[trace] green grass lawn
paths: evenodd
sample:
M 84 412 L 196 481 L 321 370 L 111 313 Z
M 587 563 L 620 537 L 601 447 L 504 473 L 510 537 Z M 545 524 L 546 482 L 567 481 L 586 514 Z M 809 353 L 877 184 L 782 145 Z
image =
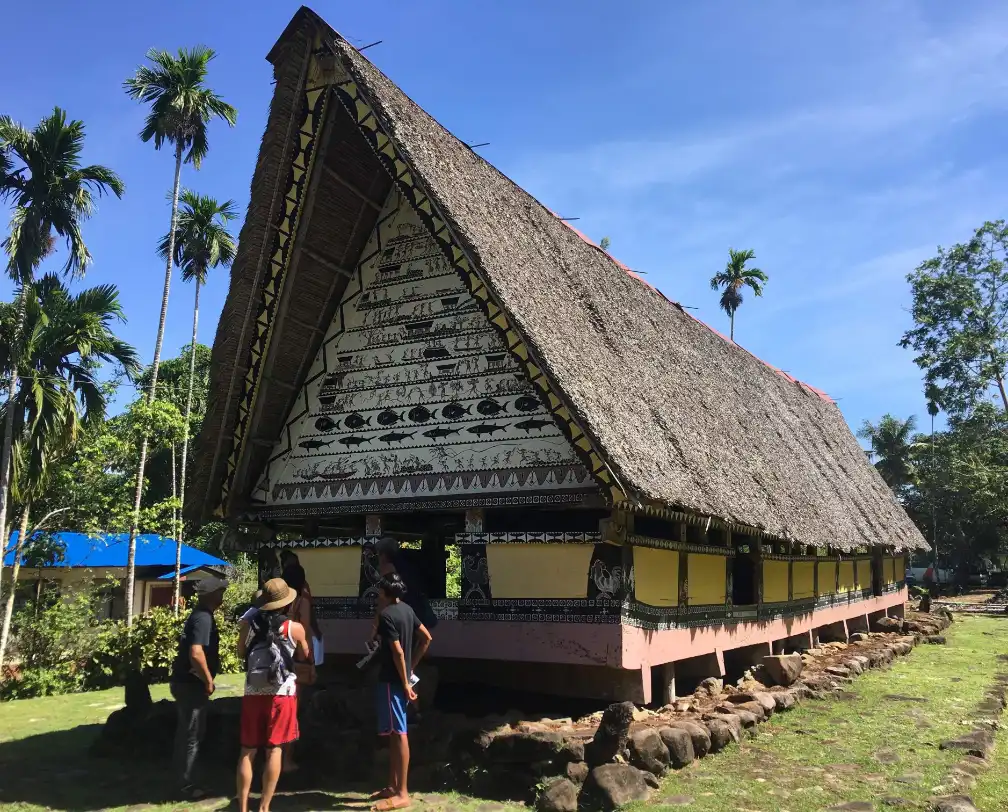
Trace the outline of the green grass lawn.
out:
M 904 809 L 928 810 L 927 799 L 941 789 L 956 756 L 937 747 L 938 743 L 966 732 L 976 717 L 975 707 L 998 671 L 1008 671 L 1008 664 L 996 656 L 1008 652 L 1008 621 L 976 616 L 959 621 L 948 631 L 948 646 L 922 646 L 887 671 L 872 671 L 854 681 L 845 699 L 805 703 L 788 714 L 775 716 L 752 738 L 669 776 L 652 803 L 638 808 L 665 806 L 697 812 L 809 812 L 847 801 L 868 801 L 882 812 L 899 799 Z M 227 807 L 232 778 L 226 771 L 211 775 L 209 784 L 221 795 L 199 805 L 170 802 L 172 786 L 169 769 L 89 758 L 87 751 L 103 720 L 122 703 L 122 689 L 105 691 L 0 704 L 0 812 L 34 812 L 38 810 L 148 810 L 219 809 Z M 972 794 L 982 812 L 1008 810 L 1008 731 L 1001 730 L 994 768 L 984 774 Z M 359 790 L 338 793 L 306 792 L 284 794 L 274 803 L 275 810 L 358 809 L 367 807 Z M 417 807 L 446 812 L 502 812 L 504 806 L 451 795 L 424 794 L 419 797 Z M 240 677 L 222 677 L 217 684 L 222 695 L 237 693 Z M 151 689 L 156 700 L 168 695 L 165 685 Z
M 920 645 L 908 658 L 900 658 L 890 671 L 874 670 L 858 678 L 850 687 L 847 698 L 825 702 L 806 702 L 788 714 L 775 716 L 739 746 L 669 776 L 655 802 L 693 800 L 681 808 L 696 812 L 763 811 L 811 812 L 849 801 L 870 802 L 877 809 L 929 809 L 928 797 L 950 791 L 943 787 L 957 754 L 937 749 L 939 742 L 967 733 L 977 715 L 975 708 L 996 673 L 1008 671 L 1008 664 L 996 656 L 1008 651 L 1008 620 L 978 617 L 958 620 L 947 632 L 948 646 Z M 1008 809 L 1008 735 L 1002 730 L 994 768 L 983 776 L 974 794 L 982 812 L 999 812 Z

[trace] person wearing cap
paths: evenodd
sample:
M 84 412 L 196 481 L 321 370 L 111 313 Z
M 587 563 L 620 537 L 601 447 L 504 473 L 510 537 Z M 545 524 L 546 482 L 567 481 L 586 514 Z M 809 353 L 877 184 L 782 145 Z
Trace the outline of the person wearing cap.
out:
M 295 667 L 277 684 L 254 686 L 247 675 L 241 710 L 240 729 L 241 751 L 237 772 L 237 798 L 240 812 L 248 812 L 248 800 L 253 777 L 253 762 L 258 749 L 265 749 L 265 756 L 259 812 L 268 812 L 282 768 L 283 749 L 298 739 L 297 698 L 298 671 L 307 684 L 315 680 L 311 649 L 303 626 L 286 615 L 299 594 L 281 578 L 274 578 L 264 584 L 258 599 L 258 611 L 248 620 L 241 621 L 238 638 L 238 655 L 244 661 L 257 633 L 272 628 L 279 645 L 283 647 L 286 660 Z
M 170 690 L 176 704 L 177 718 L 174 759 L 182 794 L 188 799 L 195 800 L 205 796 L 205 792 L 194 783 L 194 772 L 200 744 L 204 735 L 209 701 L 215 689 L 214 681 L 219 669 L 219 636 L 214 614 L 222 605 L 227 583 L 221 579 L 207 578 L 196 582 L 197 604 L 184 623 L 170 677 Z

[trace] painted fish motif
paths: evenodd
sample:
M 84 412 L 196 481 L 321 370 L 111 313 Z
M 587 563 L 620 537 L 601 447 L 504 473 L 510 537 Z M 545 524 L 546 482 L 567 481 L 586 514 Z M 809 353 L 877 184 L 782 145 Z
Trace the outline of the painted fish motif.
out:
M 370 442 L 374 438 L 369 437 L 355 436 L 349 436 L 340 439 L 338 442 L 348 447 L 355 446 Z
M 377 416 L 377 424 L 384 426 L 391 426 L 403 420 L 404 418 L 402 413 L 398 413 L 390 409 L 386 409 Z
M 334 421 L 327 416 L 321 416 L 315 422 L 315 426 L 318 431 L 325 432 L 329 432 L 338 429 L 341 421 Z
M 314 450 L 331 445 L 332 441 L 309 440 L 309 441 L 299 442 L 299 446 L 308 450 Z
M 486 434 L 492 435 L 495 431 L 499 430 L 504 431 L 507 427 L 504 425 L 481 423 L 481 424 L 468 428 L 467 432 L 479 436 Z
M 423 436 L 436 440 L 450 435 L 459 433 L 459 429 L 448 429 L 440 427 L 423 432 Z
M 408 439 L 415 436 L 416 432 L 390 432 L 390 433 L 383 435 L 378 438 L 379 440 L 388 444 L 395 442 L 401 443 L 404 439 Z
M 471 414 L 471 405 L 464 408 L 459 403 L 455 402 L 445 407 L 442 411 L 442 416 L 450 420 L 456 420 L 466 415 Z
M 541 406 L 541 402 L 536 398 L 532 396 L 522 396 L 515 401 L 514 406 L 520 411 L 527 412 L 536 410 Z
M 507 403 L 502 404 L 493 399 L 484 399 L 478 403 L 476 408 L 478 413 L 485 416 L 492 416 L 507 410 Z
M 347 417 L 344 422 L 347 428 L 354 429 L 354 430 L 359 429 L 366 425 L 370 425 L 371 421 L 370 417 L 365 419 L 363 416 L 355 412 Z
M 515 424 L 515 428 L 522 429 L 527 433 L 533 430 L 539 430 L 550 425 L 553 421 L 540 419 L 530 419 Z
M 432 412 L 422 405 L 413 407 L 407 414 L 408 418 L 413 422 L 424 423 L 436 416 L 437 409 Z

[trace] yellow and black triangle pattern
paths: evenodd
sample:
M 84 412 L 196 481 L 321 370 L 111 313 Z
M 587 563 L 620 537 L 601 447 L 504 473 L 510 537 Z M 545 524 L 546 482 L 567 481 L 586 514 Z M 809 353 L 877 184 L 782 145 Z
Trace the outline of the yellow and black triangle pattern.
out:
M 273 331 L 274 319 L 292 254 L 316 151 L 318 137 L 325 118 L 330 94 L 328 86 L 306 87 L 301 109 L 293 160 L 280 188 L 285 190 L 276 222 L 273 241 L 269 252 L 248 355 L 246 362 L 246 373 L 242 382 L 236 422 L 227 459 L 227 466 L 217 513 L 223 515 L 242 449 L 250 417 L 254 409 L 259 386 L 261 368 L 268 351 Z M 316 42 L 316 53 L 312 55 L 309 76 L 317 72 L 315 67 L 320 43 Z
M 614 504 L 626 501 L 626 495 L 600 454 L 533 358 L 525 341 L 484 282 L 476 269 L 451 233 L 447 223 L 434 202 L 421 186 L 410 166 L 380 123 L 371 105 L 364 97 L 356 81 L 346 75 L 334 84 L 336 94 L 397 184 L 404 197 L 434 236 L 438 245 L 503 338 L 507 347 L 526 370 L 532 382 L 541 392 L 560 428 L 569 438 L 578 454 Z

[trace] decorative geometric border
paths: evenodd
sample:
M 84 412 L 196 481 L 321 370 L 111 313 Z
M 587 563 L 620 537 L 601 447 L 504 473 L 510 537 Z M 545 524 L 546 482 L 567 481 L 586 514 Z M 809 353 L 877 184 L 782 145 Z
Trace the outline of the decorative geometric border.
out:
M 245 435 L 258 397 L 261 367 L 270 347 L 278 304 L 280 300 L 299 228 L 307 190 L 317 152 L 317 140 L 326 117 L 330 95 L 325 86 L 309 87 L 306 79 L 301 123 L 297 133 L 298 145 L 287 176 L 287 187 L 277 219 L 273 241 L 268 258 L 254 325 L 255 332 L 247 355 L 246 374 L 242 382 L 236 422 L 227 456 L 226 470 L 216 514 L 223 516 L 244 443 Z M 317 52 L 322 40 L 316 35 L 307 76 L 318 75 Z
M 567 492 L 512 495 L 461 495 L 457 497 L 408 500 L 387 500 L 363 503 L 328 503 L 282 506 L 258 509 L 255 514 L 263 519 L 284 518 L 299 518 L 323 515 L 407 512 L 415 510 L 453 510 L 483 507 L 507 507 L 514 506 L 580 504 L 588 497 L 594 496 L 596 492 L 567 491 Z
M 446 258 L 453 266 L 492 324 L 500 334 L 509 351 L 525 369 L 531 381 L 541 392 L 558 425 L 570 441 L 592 475 L 608 489 L 607 497 L 613 504 L 626 501 L 626 494 L 617 482 L 600 454 L 549 381 L 521 335 L 518 327 L 510 321 L 503 308 L 489 289 L 462 247 L 452 234 L 446 218 L 415 176 L 410 164 L 378 119 L 371 104 L 354 78 L 336 82 L 334 91 L 383 165 L 393 178 L 405 199 L 428 229 Z M 353 67 L 340 59 L 350 78 L 354 76 Z
M 707 554 L 718 555 L 730 558 L 735 556 L 735 550 L 725 547 L 693 544 L 646 536 L 629 534 L 626 543 L 632 546 L 690 552 L 698 554 Z
M 455 544 L 497 544 L 510 543 L 533 544 L 555 543 L 576 544 L 594 544 L 602 541 L 600 532 L 519 532 L 505 533 L 483 532 L 481 533 L 461 533 L 455 535 Z
M 270 541 L 262 543 L 262 547 L 275 549 L 290 548 L 320 548 L 354 546 L 362 546 L 376 541 L 376 537 L 319 537 L 321 538 L 304 539 L 285 541 Z

